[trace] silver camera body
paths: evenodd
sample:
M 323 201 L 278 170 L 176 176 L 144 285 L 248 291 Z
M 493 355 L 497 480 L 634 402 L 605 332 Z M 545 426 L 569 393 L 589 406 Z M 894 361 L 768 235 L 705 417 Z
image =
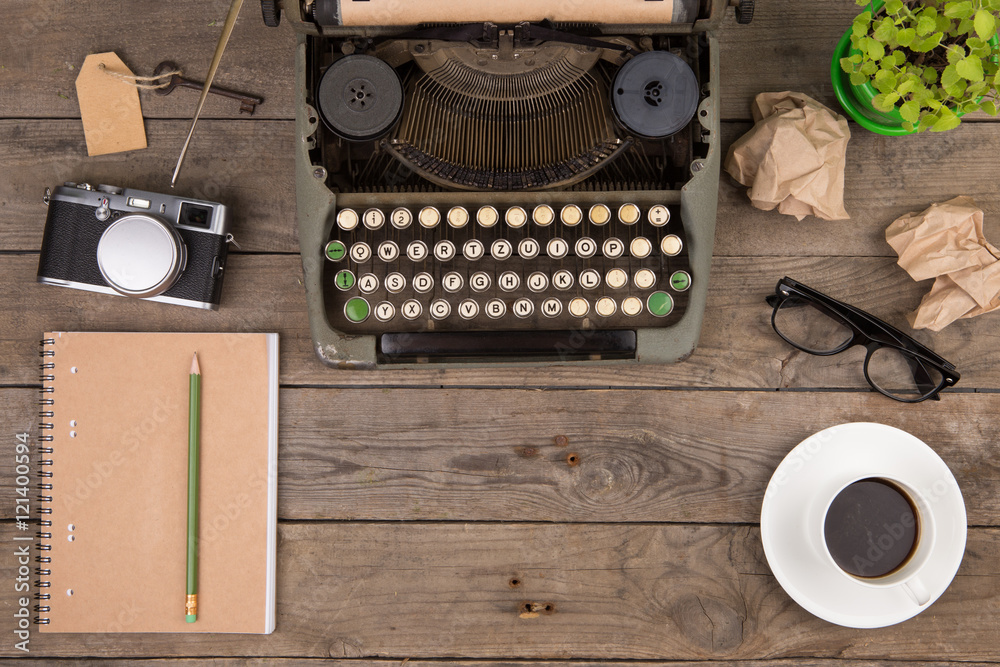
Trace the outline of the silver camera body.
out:
M 49 206 L 37 274 L 39 282 L 95 292 L 120 295 L 211 310 L 218 309 L 229 240 L 230 211 L 224 204 L 112 186 L 67 183 L 45 198 Z

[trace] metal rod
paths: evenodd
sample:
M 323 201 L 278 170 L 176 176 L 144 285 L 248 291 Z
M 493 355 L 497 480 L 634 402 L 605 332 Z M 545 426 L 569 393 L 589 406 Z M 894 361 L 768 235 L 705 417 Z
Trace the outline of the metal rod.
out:
M 198 120 L 220 62 L 236 22 L 240 10 L 243 4 L 243 0 L 233 0 L 214 54 L 189 131 L 171 179 L 171 187 L 174 187 L 184 160 Z

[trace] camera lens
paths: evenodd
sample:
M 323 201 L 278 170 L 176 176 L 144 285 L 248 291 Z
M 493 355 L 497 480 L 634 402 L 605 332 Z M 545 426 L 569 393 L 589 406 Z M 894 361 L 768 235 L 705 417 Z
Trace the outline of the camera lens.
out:
M 121 217 L 104 231 L 97 249 L 98 268 L 107 284 L 120 294 L 142 298 L 158 295 L 166 291 L 176 282 L 186 262 L 186 248 L 181 238 L 173 227 L 151 216 L 138 214 Z

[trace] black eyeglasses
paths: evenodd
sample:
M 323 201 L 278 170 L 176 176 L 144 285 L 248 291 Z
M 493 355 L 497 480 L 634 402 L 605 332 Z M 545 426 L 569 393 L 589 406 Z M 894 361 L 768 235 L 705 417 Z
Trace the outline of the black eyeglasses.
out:
M 864 377 L 875 390 L 897 401 L 915 403 L 928 399 L 939 400 L 938 394 L 944 387 L 956 384 L 961 377 L 953 365 L 908 335 L 866 312 L 831 298 L 790 278 L 786 277 L 779 281 L 774 294 L 765 298 L 774 309 L 771 320 L 775 332 L 794 347 L 814 355 L 827 356 L 839 353 L 855 345 L 861 345 L 868 349 L 864 364 Z

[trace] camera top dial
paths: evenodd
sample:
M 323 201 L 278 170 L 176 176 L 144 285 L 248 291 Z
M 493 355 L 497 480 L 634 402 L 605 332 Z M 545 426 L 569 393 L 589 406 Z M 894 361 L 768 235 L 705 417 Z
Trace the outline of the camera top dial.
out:
M 170 289 L 184 270 L 187 258 L 186 247 L 182 239 L 174 227 L 150 215 L 131 214 L 114 221 L 103 233 L 97 249 L 97 262 L 101 273 L 108 285 L 121 294 L 139 298 L 156 296 Z

